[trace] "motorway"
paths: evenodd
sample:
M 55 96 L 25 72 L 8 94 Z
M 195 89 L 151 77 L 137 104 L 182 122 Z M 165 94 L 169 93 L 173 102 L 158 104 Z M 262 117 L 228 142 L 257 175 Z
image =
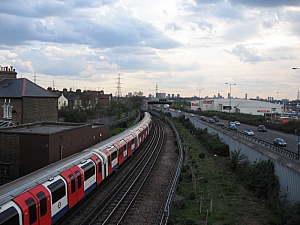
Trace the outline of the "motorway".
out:
M 273 144 L 274 137 L 275 138 L 281 138 L 287 143 L 286 149 L 296 153 L 298 152 L 298 145 L 297 140 L 298 142 L 298 136 L 290 134 L 286 134 L 281 132 L 268 129 L 268 128 L 266 125 L 267 131 L 268 132 L 261 132 L 257 131 L 257 126 L 247 125 L 249 124 L 242 124 L 241 122 L 241 124 L 237 126 L 239 132 L 244 132 L 245 129 L 249 129 L 253 131 L 254 133 L 254 137 L 261 139 L 265 141 Z M 224 126 L 228 127 L 228 122 L 227 120 L 223 120 L 219 119 L 226 125 Z M 200 116 L 196 115 L 195 114 L 196 118 L 200 118 Z M 206 117 L 207 121 L 209 118 L 210 117 Z
M 291 134 L 286 134 L 278 131 L 270 130 L 266 125 L 267 131 L 268 132 L 261 132 L 257 131 L 257 127 L 252 125 L 244 124 L 241 123 L 238 127 L 237 125 L 238 131 L 242 132 L 246 129 L 251 129 L 254 133 L 254 137 L 258 138 L 267 142 L 273 144 L 273 140 L 276 138 L 282 138 L 287 144 L 287 146 L 283 148 L 293 152 L 298 153 L 298 136 Z M 162 110 L 166 112 L 171 112 L 172 116 L 176 116 L 185 114 L 185 115 L 190 117 L 190 114 L 189 114 L 182 112 L 178 113 L 178 112 L 174 110 L 172 111 L 166 110 Z M 224 123 L 227 128 L 228 126 L 228 120 L 224 120 L 220 119 L 220 121 Z M 200 115 L 195 114 L 193 118 L 198 119 L 202 122 L 204 122 L 200 120 Z M 210 123 L 207 121 L 211 118 L 210 117 L 206 117 L 206 122 L 203 123 Z M 217 125 L 217 124 L 218 123 L 214 124 Z

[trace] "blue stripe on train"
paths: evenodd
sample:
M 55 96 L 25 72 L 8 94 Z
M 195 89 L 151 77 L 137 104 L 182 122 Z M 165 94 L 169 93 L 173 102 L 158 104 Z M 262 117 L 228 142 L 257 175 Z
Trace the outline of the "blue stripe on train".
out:
M 96 187 L 96 183 L 93 183 L 91 186 L 84 191 L 85 195 L 86 195 Z
M 62 216 L 64 216 L 62 215 L 68 211 L 68 205 L 67 205 L 63 208 L 52 217 L 52 223 L 53 223 Z

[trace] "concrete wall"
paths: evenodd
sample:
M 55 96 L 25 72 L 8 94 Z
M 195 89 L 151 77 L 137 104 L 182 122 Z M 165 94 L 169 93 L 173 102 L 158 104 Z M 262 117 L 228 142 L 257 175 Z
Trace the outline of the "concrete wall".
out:
M 207 128 L 209 133 L 214 133 L 218 134 L 221 139 L 229 146 L 230 151 L 239 150 L 247 157 L 249 161 L 253 162 L 260 159 L 262 160 L 266 160 L 270 159 L 274 164 L 275 172 L 276 176 L 278 176 L 282 194 L 289 192 L 288 200 L 292 202 L 300 200 L 300 165 L 299 161 L 296 161 L 281 154 L 271 150 L 272 149 L 267 149 L 260 145 L 256 143 L 251 142 L 246 139 L 235 134 L 234 132 L 225 130 L 212 125 L 202 123 L 202 122 L 194 118 L 190 118 L 191 122 L 195 125 L 195 127 L 203 129 Z

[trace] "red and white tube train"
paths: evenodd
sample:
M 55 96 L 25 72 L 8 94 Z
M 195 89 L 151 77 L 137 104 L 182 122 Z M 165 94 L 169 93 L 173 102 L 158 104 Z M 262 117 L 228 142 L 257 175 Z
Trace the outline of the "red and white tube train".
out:
M 58 162 L 52 164 L 0 187 L 0 225 L 11 225 L 15 224 L 20 225 L 43 225 L 52 224 L 60 218 L 105 179 L 136 151 L 149 134 L 152 127 L 152 122 L 151 115 L 146 112 L 143 119 L 137 124 L 123 132 L 115 136 L 97 144 L 79 153 L 73 155 Z

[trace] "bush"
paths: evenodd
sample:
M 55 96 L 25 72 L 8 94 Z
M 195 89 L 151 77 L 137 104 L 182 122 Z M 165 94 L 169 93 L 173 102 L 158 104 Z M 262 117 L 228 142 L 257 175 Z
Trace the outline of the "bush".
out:
M 196 193 L 194 192 L 190 192 L 189 195 L 189 199 L 191 200 L 195 200 L 196 198 Z
M 199 158 L 205 159 L 205 153 L 199 153 Z

